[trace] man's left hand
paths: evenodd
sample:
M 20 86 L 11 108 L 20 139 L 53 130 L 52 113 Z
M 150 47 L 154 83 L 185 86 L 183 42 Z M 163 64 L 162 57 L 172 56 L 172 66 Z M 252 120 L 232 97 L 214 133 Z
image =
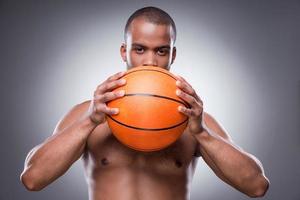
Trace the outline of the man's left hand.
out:
M 203 130 L 202 122 L 203 118 L 203 103 L 202 101 L 190 84 L 182 77 L 178 75 L 176 75 L 178 79 L 176 82 L 176 84 L 178 88 L 176 91 L 177 96 L 179 97 L 189 104 L 190 107 L 180 106 L 178 108 L 179 111 L 189 117 L 188 127 L 191 133 L 194 134 L 198 134 L 202 132 Z

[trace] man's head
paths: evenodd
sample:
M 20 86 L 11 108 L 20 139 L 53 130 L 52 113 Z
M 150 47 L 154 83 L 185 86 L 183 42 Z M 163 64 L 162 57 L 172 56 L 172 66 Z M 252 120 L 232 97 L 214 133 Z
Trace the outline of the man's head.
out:
M 176 27 L 174 22 L 170 16 L 164 11 L 158 8 L 152 7 L 146 7 L 140 9 L 136 11 L 131 15 L 127 21 L 124 32 L 124 39 L 125 41 L 122 45 L 120 50 L 122 58 L 126 63 L 128 69 L 139 66 L 155 66 L 167 69 L 169 69 L 174 60 L 176 56 L 176 49 L 174 45 L 176 38 Z

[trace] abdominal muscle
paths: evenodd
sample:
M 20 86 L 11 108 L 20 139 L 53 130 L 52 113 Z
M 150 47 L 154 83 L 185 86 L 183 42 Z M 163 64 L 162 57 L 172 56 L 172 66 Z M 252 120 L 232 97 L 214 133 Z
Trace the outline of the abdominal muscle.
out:
M 89 180 L 89 186 L 90 200 L 154 200 L 183 200 L 187 199 L 188 195 L 188 181 L 186 176 L 182 175 L 164 175 L 139 168 L 129 168 L 121 167 L 123 168 L 108 169 L 97 172 L 96 173 L 94 178 Z

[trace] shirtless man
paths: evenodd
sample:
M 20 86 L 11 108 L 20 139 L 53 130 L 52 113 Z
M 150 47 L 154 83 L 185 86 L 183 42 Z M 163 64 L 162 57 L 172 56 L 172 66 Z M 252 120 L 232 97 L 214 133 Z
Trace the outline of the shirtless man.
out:
M 201 156 L 218 177 L 228 184 L 250 197 L 259 197 L 264 195 L 270 183 L 264 174 L 263 168 L 258 159 L 243 150 L 234 143 L 228 134 L 214 118 L 203 110 L 203 103 L 192 87 L 186 80 L 179 76 L 177 83 L 178 90 L 177 95 L 190 104 L 192 108 L 179 107 L 177 111 L 189 116 L 188 126 L 180 138 L 173 144 L 165 149 L 156 152 L 146 153 L 135 151 L 121 144 L 112 134 L 105 119 L 105 114 L 113 115 L 118 113 L 118 109 L 107 107 L 106 102 L 123 96 L 125 92 L 115 93 L 111 90 L 127 83 L 122 79 L 124 72 L 120 72 L 110 77 L 96 88 L 92 100 L 84 102 L 73 107 L 60 121 L 57 125 L 52 136 L 42 143 L 31 150 L 26 158 L 24 170 L 21 175 L 21 181 L 29 191 L 37 191 L 42 189 L 64 174 L 74 162 L 81 158 L 83 159 L 89 190 L 89 200 L 135 200 L 139 199 L 146 200 L 180 200 L 189 199 L 190 186 L 198 158 Z M 160 9 L 152 7 L 146 7 L 135 12 L 128 20 L 125 29 L 125 40 L 120 49 L 121 56 L 129 69 L 141 65 L 159 67 L 169 69 L 176 56 L 176 49 L 174 45 L 176 37 L 176 29 L 173 21 L 168 14 Z

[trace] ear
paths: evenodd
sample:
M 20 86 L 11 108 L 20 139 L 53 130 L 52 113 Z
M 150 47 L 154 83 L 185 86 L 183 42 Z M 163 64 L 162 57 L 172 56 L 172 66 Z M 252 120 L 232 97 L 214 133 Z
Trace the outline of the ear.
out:
M 176 57 L 176 47 L 173 47 L 172 56 L 171 64 L 173 64 L 174 61 Z
M 126 62 L 127 62 L 126 53 L 126 44 L 124 43 L 123 42 L 120 48 L 120 53 L 123 61 Z

